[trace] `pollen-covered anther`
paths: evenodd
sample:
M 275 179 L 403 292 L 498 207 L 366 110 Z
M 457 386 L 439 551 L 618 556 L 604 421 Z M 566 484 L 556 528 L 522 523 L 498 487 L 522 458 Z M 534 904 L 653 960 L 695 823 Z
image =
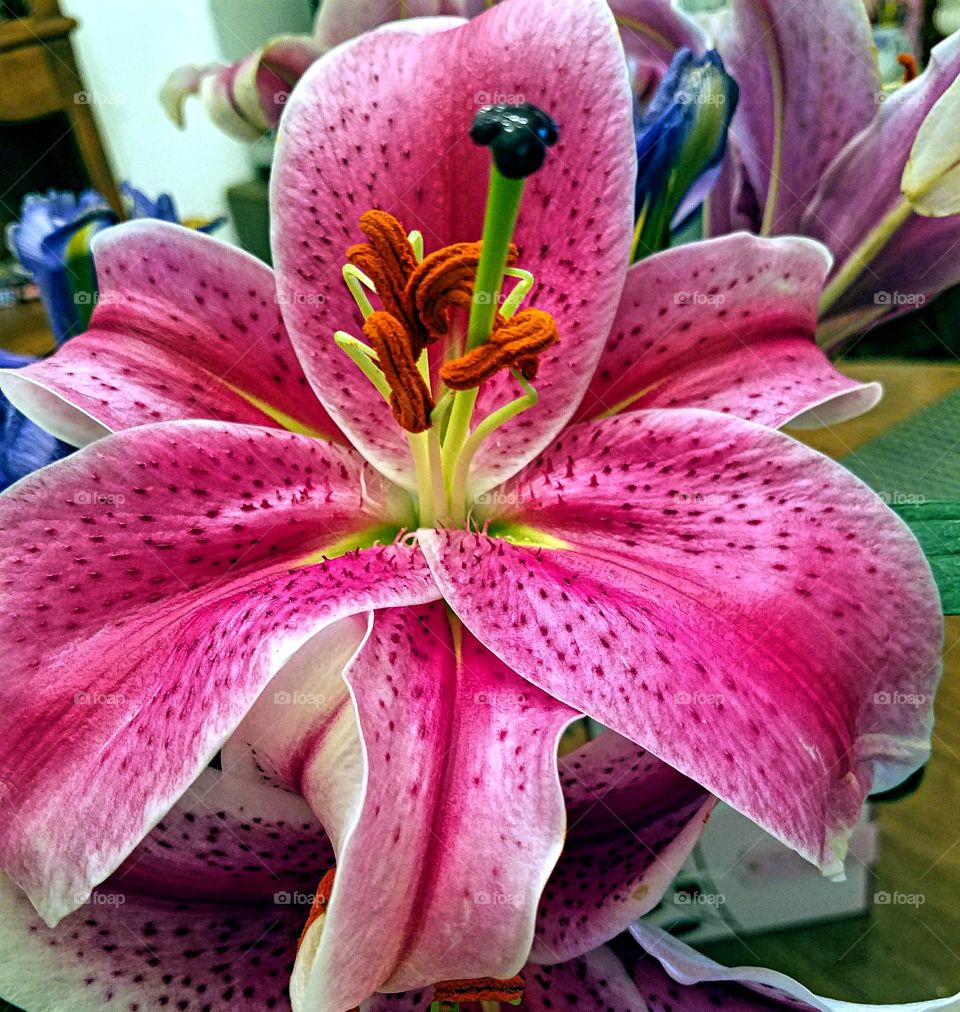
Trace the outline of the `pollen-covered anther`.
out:
M 377 357 L 379 366 L 391 390 L 390 402 L 393 415 L 398 424 L 408 432 L 416 433 L 425 431 L 431 427 L 430 415 L 433 405 L 428 388 L 419 370 L 411 348 L 411 340 L 402 323 L 388 312 L 378 311 L 369 316 L 362 327 Z
M 446 335 L 449 329 L 448 310 L 453 306 L 468 312 L 472 303 L 477 270 L 482 246 L 480 242 L 464 242 L 443 247 L 426 257 L 417 267 L 409 279 L 405 293 L 433 340 Z M 511 243 L 506 264 L 513 267 L 519 255 L 517 247 Z
M 524 985 L 522 977 L 516 976 L 508 980 L 502 980 L 488 977 L 469 980 L 448 981 L 440 982 L 434 985 L 434 1000 L 441 1003 L 447 1003 L 453 1005 L 485 1001 L 513 1003 L 523 997 Z
M 307 931 L 318 918 L 325 915 L 332 892 L 335 878 L 335 868 L 331 868 L 321 880 L 318 886 L 305 924 L 297 943 L 298 951 L 302 944 Z
M 908 52 L 902 52 L 897 55 L 897 61 L 903 70 L 903 85 L 912 81 L 918 76 L 918 68 L 917 61 L 913 54 Z
M 506 321 L 500 317 L 488 340 L 460 357 L 444 364 L 440 372 L 441 379 L 452 390 L 466 390 L 477 386 L 503 368 L 515 368 L 529 382 L 537 376 L 540 354 L 559 339 L 555 320 L 549 313 L 535 309 L 525 309 Z
M 414 304 L 406 293 L 408 282 L 418 266 L 416 255 L 403 227 L 397 218 L 385 211 L 374 209 L 361 214 L 358 224 L 370 242 L 353 245 L 347 250 L 346 259 L 370 278 L 384 310 L 405 324 L 416 344 L 423 346 L 429 339 L 417 315 Z

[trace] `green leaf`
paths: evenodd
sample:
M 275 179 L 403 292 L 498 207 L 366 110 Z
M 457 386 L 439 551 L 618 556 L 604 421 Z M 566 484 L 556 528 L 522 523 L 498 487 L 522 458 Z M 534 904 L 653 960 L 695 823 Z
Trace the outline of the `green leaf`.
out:
M 893 509 L 908 525 L 917 538 L 930 563 L 941 597 L 944 615 L 960 614 L 960 501 L 931 501 L 918 504 L 892 505 Z

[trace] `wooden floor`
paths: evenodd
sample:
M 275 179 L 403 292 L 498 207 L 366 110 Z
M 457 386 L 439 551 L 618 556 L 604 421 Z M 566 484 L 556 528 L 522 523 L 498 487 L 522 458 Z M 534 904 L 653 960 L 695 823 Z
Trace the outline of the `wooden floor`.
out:
M 874 906 L 871 914 L 834 923 L 706 946 L 703 951 L 726 965 L 765 965 L 787 972 L 818 993 L 847 1000 L 892 1003 L 946 996 L 960 991 L 960 616 L 947 620 L 944 674 L 937 700 L 933 756 L 921 786 L 911 797 L 876 807 L 881 843 L 875 890 L 903 898 L 903 902 Z M 897 363 L 859 363 L 843 369 L 858 378 L 881 380 L 886 394 L 878 408 L 859 419 L 802 436 L 805 442 L 837 458 L 960 386 L 960 366 L 920 365 Z
M 52 350 L 54 342 L 41 303 L 37 301 L 11 307 L 0 307 L 0 349 L 26 356 L 40 356 Z

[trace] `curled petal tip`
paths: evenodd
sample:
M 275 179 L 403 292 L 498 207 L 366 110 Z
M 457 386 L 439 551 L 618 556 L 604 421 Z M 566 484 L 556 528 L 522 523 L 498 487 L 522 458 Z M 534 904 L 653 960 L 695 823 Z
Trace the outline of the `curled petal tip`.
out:
M 161 88 L 159 95 L 160 102 L 169 117 L 178 128 L 184 129 L 186 124 L 184 108 L 187 98 L 198 93 L 204 79 L 225 69 L 221 64 L 212 63 L 205 65 L 187 65 L 176 68 L 167 78 Z

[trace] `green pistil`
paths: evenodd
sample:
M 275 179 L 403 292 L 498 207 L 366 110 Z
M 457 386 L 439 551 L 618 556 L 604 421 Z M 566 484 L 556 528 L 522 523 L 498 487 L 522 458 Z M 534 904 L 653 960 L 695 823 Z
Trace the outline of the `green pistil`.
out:
M 482 244 L 466 337 L 466 351 L 470 350 L 487 340 L 493 327 L 508 257 L 509 247 L 513 237 L 524 189 L 525 179 L 507 179 L 495 165 L 491 164 L 489 191 L 482 237 Z
M 466 350 L 471 350 L 487 340 L 493 328 L 500 297 L 510 244 L 513 237 L 523 193 L 525 180 L 508 178 L 491 162 L 490 183 L 482 239 L 481 251 L 466 337 Z M 456 462 L 467 441 L 479 387 L 455 393 L 442 449 L 442 462 L 454 520 L 462 519 L 464 504 L 453 500 L 453 487 Z

